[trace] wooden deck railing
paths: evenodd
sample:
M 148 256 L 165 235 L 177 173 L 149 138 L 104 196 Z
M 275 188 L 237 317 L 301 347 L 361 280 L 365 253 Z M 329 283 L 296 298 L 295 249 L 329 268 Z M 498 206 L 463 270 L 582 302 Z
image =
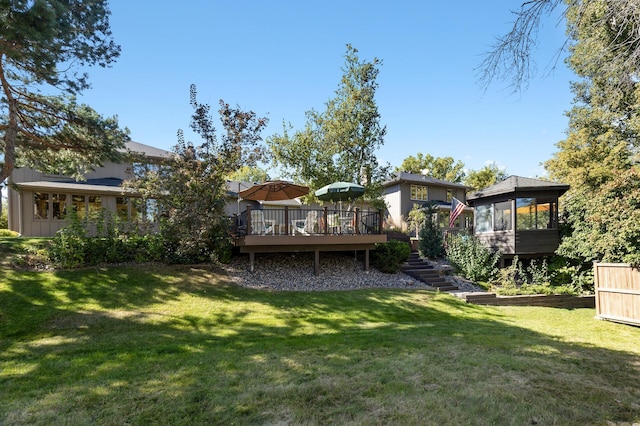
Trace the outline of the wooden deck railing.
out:
M 246 210 L 239 215 L 234 215 L 233 222 L 233 232 L 235 236 L 256 235 L 346 235 L 382 234 L 383 214 L 381 210 L 371 211 L 367 210 L 363 211 L 357 208 L 353 210 L 339 210 L 326 207 L 318 209 L 295 209 L 287 207 L 279 209 L 274 208 L 262 209 L 251 209 L 249 205 Z

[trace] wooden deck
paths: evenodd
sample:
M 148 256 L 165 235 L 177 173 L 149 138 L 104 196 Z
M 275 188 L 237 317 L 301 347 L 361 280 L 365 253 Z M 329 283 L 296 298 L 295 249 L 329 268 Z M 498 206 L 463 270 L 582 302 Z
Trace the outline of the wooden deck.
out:
M 339 251 L 365 251 L 365 270 L 369 270 L 369 251 L 375 248 L 375 244 L 388 241 L 386 234 L 347 234 L 343 235 L 251 235 L 239 237 L 235 245 L 239 248 L 241 253 L 249 253 L 251 269 L 254 270 L 255 258 L 255 253 L 300 252 L 315 252 L 314 271 L 315 275 L 319 273 L 319 260 L 320 252 Z
M 255 211 L 248 206 L 246 210 L 233 218 L 235 242 L 241 253 L 249 253 L 251 270 L 255 269 L 255 253 L 302 252 L 315 252 L 314 273 L 319 274 L 319 252 L 340 251 L 365 251 L 365 269 L 369 270 L 369 251 L 375 248 L 376 243 L 387 242 L 387 236 L 382 231 L 382 211 L 338 210 L 325 207 L 317 209 L 290 209 L 286 207 L 279 209 L 272 208 Z

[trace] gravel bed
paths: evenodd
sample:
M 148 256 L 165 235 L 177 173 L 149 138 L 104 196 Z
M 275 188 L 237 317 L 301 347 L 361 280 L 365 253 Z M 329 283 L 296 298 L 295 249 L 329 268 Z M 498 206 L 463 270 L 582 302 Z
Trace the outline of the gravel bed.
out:
M 249 255 L 243 255 L 234 257 L 231 263 L 223 266 L 230 277 L 239 285 L 250 288 L 280 291 L 313 291 L 346 290 L 379 288 L 420 289 L 431 289 L 433 288 L 403 273 L 385 274 L 372 267 L 368 272 L 364 270 L 364 260 L 355 260 L 353 252 L 337 253 L 321 252 L 319 276 L 313 275 L 314 253 L 294 253 L 256 254 L 254 271 L 250 272 Z

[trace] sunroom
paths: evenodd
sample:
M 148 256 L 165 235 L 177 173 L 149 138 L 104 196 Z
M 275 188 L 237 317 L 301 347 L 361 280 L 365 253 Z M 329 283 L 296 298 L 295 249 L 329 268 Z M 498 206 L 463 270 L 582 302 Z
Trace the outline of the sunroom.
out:
M 539 257 L 553 255 L 559 244 L 558 215 L 558 198 L 569 189 L 568 185 L 517 176 L 512 176 L 507 179 L 483 190 L 469 194 L 467 198 L 469 205 L 475 208 L 475 220 L 474 233 L 484 245 L 502 254 L 503 261 L 514 256 L 525 257 Z

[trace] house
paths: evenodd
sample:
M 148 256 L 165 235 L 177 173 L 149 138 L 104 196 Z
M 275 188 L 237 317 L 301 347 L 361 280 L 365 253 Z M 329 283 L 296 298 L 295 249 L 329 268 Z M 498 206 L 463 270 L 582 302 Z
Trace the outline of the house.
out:
M 449 226 L 449 216 L 451 209 L 451 203 L 454 197 L 466 204 L 467 186 L 461 184 L 444 181 L 423 175 L 404 172 L 399 172 L 390 180 L 383 182 L 383 197 L 387 205 L 388 213 L 388 221 L 399 227 L 406 222 L 410 211 L 416 207 L 421 207 L 429 201 L 438 207 L 438 219 L 440 226 L 444 228 Z M 456 223 L 456 228 L 463 229 L 471 227 L 473 219 L 473 209 L 465 208 L 464 213 L 460 215 Z
M 484 245 L 496 251 L 500 251 L 504 260 L 518 256 L 522 258 L 552 255 L 558 247 L 560 239 L 558 225 L 558 199 L 569 189 L 569 185 L 516 176 L 511 176 L 505 180 L 479 191 L 469 194 L 467 198 L 469 204 L 475 208 L 475 234 Z
M 135 192 L 122 188 L 123 181 L 131 178 L 134 164 L 125 162 L 120 163 L 106 162 L 104 165 L 86 174 L 84 181 L 77 181 L 70 177 L 60 174 L 45 174 L 26 167 L 15 169 L 9 179 L 8 206 L 8 227 L 24 236 L 51 236 L 68 224 L 68 213 L 74 209 L 80 219 L 95 217 L 100 214 L 103 208 L 114 213 L 121 221 L 132 223 L 144 219 L 153 224 L 156 220 L 156 211 L 153 200 L 144 201 Z M 166 159 L 173 155 L 171 152 L 140 143 L 130 141 L 125 144 L 127 150 L 144 156 L 147 161 L 152 162 Z

